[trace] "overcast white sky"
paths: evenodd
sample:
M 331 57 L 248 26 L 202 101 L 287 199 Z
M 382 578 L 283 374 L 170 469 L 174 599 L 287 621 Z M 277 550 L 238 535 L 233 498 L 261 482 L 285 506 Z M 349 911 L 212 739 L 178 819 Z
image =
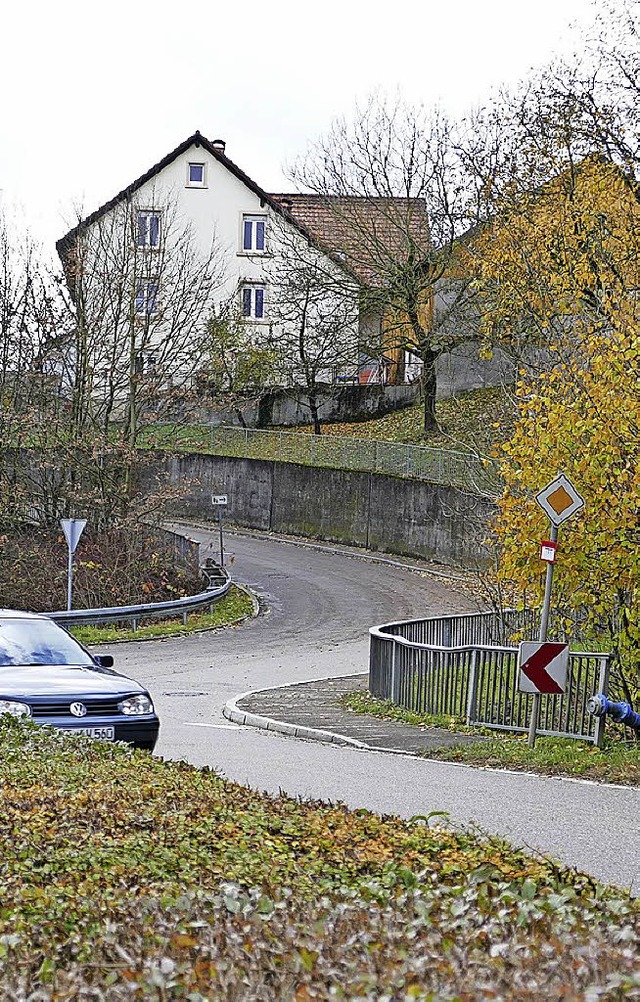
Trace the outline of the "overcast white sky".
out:
M 198 128 L 206 137 L 226 139 L 228 155 L 267 191 L 291 187 L 282 176 L 282 165 L 304 150 L 307 141 L 325 130 L 334 116 L 352 110 L 355 100 L 378 88 L 401 92 L 412 101 L 439 102 L 454 114 L 482 101 L 496 84 L 516 82 L 533 65 L 545 62 L 556 50 L 573 47 L 570 22 L 590 23 L 594 10 L 591 0 L 456 0 L 388 0 L 383 4 L 358 0 L 327 0 L 310 6 L 286 0 L 187 0 L 113 0 L 99 5 L 88 0 L 34 0 L 30 3 L 7 4 L 2 15 L 2 57 L 0 61 L 0 191 L 6 204 L 18 204 L 33 233 L 49 246 L 68 229 L 76 202 L 90 212 L 149 168 Z

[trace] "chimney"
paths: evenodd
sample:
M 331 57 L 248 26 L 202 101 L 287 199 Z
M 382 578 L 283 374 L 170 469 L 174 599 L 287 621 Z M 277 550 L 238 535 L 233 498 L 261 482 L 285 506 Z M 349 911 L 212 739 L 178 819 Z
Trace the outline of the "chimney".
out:
M 280 202 L 284 209 L 291 212 L 292 206 L 292 200 L 287 197 L 281 197 Z
M 226 142 L 222 139 L 214 139 L 211 145 L 216 151 L 222 153 L 220 154 L 225 154 Z

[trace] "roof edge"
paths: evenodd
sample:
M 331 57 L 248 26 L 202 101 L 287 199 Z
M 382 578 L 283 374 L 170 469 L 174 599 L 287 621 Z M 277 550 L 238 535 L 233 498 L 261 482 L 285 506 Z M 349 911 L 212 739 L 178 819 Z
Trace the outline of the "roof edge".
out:
M 202 147 L 215 159 L 279 215 L 292 225 L 313 245 L 317 244 L 311 233 L 273 196 L 268 193 L 255 182 L 239 167 L 197 130 L 194 133 L 142 175 L 108 201 L 80 221 L 55 243 L 57 251 L 62 261 L 77 235 L 123 202 L 127 201 L 143 186 L 159 174 L 176 159 L 192 146 Z

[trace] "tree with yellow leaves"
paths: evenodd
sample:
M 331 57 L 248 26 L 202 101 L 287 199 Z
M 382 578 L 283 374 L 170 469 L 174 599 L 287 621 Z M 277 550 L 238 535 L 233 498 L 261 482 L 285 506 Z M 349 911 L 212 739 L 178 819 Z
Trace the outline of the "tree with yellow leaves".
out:
M 566 473 L 585 498 L 585 508 L 561 529 L 553 596 L 554 609 L 575 628 L 575 634 L 609 646 L 615 654 L 614 692 L 633 702 L 640 696 L 640 602 L 639 437 L 640 309 L 640 192 L 634 178 L 602 156 L 588 156 L 576 165 L 567 154 L 570 150 L 551 141 L 545 151 L 557 170 L 555 178 L 533 189 L 521 173 L 502 189 L 491 224 L 486 225 L 468 248 L 483 304 L 482 321 L 487 337 L 502 339 L 529 337 L 548 347 L 548 369 L 539 375 L 522 373 L 517 388 L 519 415 L 513 438 L 501 448 L 501 466 L 505 484 L 494 531 L 500 548 L 500 574 L 531 598 L 542 599 L 545 566 L 540 560 L 540 545 L 549 525 L 533 497 L 558 471 Z

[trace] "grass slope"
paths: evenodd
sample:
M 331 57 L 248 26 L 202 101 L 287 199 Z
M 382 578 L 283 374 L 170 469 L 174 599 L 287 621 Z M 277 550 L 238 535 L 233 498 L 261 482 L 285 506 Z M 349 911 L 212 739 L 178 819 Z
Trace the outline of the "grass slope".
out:
M 154 639 L 186 634 L 231 625 L 253 613 L 253 604 L 249 594 L 234 585 L 230 590 L 213 608 L 213 612 L 191 613 L 185 625 L 181 618 L 177 619 L 147 620 L 134 631 L 126 625 L 91 625 L 72 628 L 70 632 L 82 643 L 88 645 L 122 641 Z
M 323 424 L 323 433 L 333 435 L 350 435 L 361 438 L 390 441 L 453 450 L 471 450 L 487 455 L 511 435 L 514 421 L 514 409 L 509 396 L 503 388 L 487 388 L 466 392 L 437 402 L 436 411 L 441 432 L 425 434 L 423 427 L 423 407 L 419 401 L 408 407 L 379 418 L 358 422 Z
M 379 418 L 358 422 L 322 424 L 323 434 L 428 446 L 442 449 L 477 452 L 487 456 L 511 435 L 514 421 L 514 410 L 509 394 L 502 388 L 488 388 L 458 394 L 454 397 L 438 401 L 436 409 L 441 432 L 425 434 L 422 427 L 423 411 L 421 402 Z M 148 427 L 141 441 L 141 447 L 176 449 L 183 451 L 210 452 L 212 445 L 212 435 L 209 425 L 159 425 Z M 251 451 L 258 458 L 273 458 L 278 444 L 267 436 L 261 440 L 251 437 Z M 289 433 L 311 433 L 313 429 L 311 425 L 280 429 Z M 214 437 L 216 448 L 220 447 L 220 437 Z M 293 450 L 293 444 L 289 442 L 288 447 Z
M 142 753 L 3 718 L 0 729 L 0 997 L 22 1002 L 28 999 L 203 1000 L 418 999 L 584 999 L 587 989 L 607 998 L 636 998 L 640 982 L 634 971 L 640 909 L 625 894 L 473 832 L 429 827 L 429 817 L 403 821 L 337 805 L 266 796 L 180 762 L 162 762 Z
M 424 757 L 470 764 L 535 772 L 545 775 L 560 775 L 628 785 L 640 786 L 640 743 L 627 744 L 620 740 L 606 739 L 602 750 L 584 741 L 551 737 L 538 737 L 534 749 L 529 749 L 526 735 L 495 736 L 483 743 L 429 749 L 422 752 Z M 473 733 L 496 734 L 490 730 L 469 727 L 453 717 L 417 713 L 403 709 L 389 700 L 378 699 L 366 691 L 346 694 L 338 700 L 341 706 L 354 712 L 388 720 L 396 720 L 416 726 L 443 727 L 453 730 Z

